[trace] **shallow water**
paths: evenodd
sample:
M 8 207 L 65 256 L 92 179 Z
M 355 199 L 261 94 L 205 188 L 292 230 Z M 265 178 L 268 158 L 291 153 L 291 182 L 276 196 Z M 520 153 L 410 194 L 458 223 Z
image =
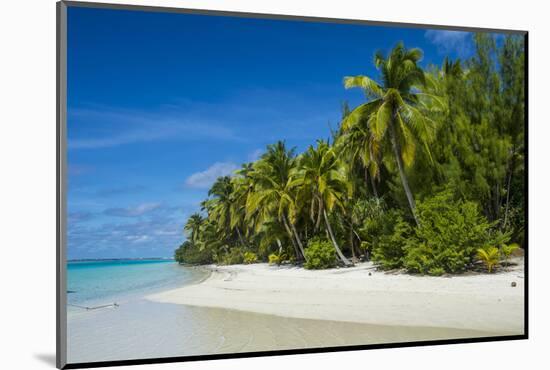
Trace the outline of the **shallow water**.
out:
M 123 301 L 141 297 L 152 292 L 168 289 L 195 282 L 209 274 L 203 269 L 182 266 L 171 260 L 117 260 L 113 261 L 100 261 L 70 262 L 67 266 L 68 304 L 91 306 Z

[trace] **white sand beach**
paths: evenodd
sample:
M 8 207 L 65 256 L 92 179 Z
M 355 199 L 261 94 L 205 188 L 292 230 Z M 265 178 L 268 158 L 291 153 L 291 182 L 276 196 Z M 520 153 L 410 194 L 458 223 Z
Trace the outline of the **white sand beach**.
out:
M 212 272 L 211 276 L 199 283 L 151 295 L 146 299 L 156 302 L 215 308 L 221 308 L 294 318 L 323 320 L 392 326 L 467 329 L 503 335 L 524 334 L 524 278 L 523 257 L 513 259 L 514 266 L 493 274 L 470 274 L 438 277 L 418 276 L 377 271 L 371 263 L 360 263 L 354 267 L 316 271 L 290 266 L 272 266 L 265 264 L 222 266 L 209 266 Z

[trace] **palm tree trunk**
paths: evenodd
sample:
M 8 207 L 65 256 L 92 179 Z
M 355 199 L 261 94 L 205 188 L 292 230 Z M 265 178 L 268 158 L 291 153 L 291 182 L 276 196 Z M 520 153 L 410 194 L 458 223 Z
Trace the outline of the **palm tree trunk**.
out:
M 289 226 L 289 225 L 285 216 L 283 214 L 283 224 L 287 232 L 288 233 L 294 248 L 297 260 L 301 260 L 303 255 L 301 255 L 301 252 L 297 245 L 296 240 L 292 231 Z
M 373 176 L 369 176 L 368 171 L 368 167 L 365 167 L 364 170 L 365 184 L 368 189 L 368 182 L 370 179 L 370 184 L 372 188 L 373 194 L 375 198 L 378 198 L 378 194 L 376 186 L 374 177 Z
M 376 185 L 374 176 L 370 176 L 370 180 L 375 198 L 379 198 Z
M 276 240 L 278 247 L 278 253 L 280 257 L 282 250 L 283 249 L 282 244 L 279 238 L 276 238 Z
M 299 237 L 299 235 L 293 223 L 289 222 L 290 225 L 294 233 L 297 242 L 301 252 L 305 260 L 305 251 L 302 243 Z
M 404 166 L 401 155 L 401 151 L 397 139 L 393 122 L 391 122 L 389 126 L 389 130 L 391 137 L 392 146 L 394 151 L 394 155 L 397 163 L 400 177 L 412 214 L 417 226 L 420 226 L 416 213 L 415 201 L 409 186 L 407 178 L 405 173 Z
M 355 262 L 356 257 L 354 244 L 354 233 L 353 226 L 350 225 L 350 233 L 349 237 L 350 241 L 350 246 L 352 253 L 352 260 L 354 260 Z
M 323 208 L 323 214 L 328 232 L 334 247 L 339 257 L 346 266 L 349 266 L 353 264 L 344 256 L 339 247 L 333 233 L 326 211 Z
M 300 257 L 299 252 L 298 246 L 297 248 L 296 242 L 294 238 L 293 234 L 288 225 L 286 222 L 286 219 L 283 218 L 283 224 L 288 234 L 294 248 L 297 259 L 301 258 Z
M 320 200 L 319 202 L 319 211 L 317 216 L 317 220 L 315 225 L 314 232 L 318 231 L 320 226 L 322 211 L 323 213 L 323 204 Z
M 237 231 L 238 237 L 242 245 L 242 246 L 247 247 L 248 247 L 247 243 L 245 242 L 241 233 L 239 229 L 239 227 L 235 227 L 236 231 Z
M 363 251 L 361 247 L 362 241 L 362 240 L 358 233 L 354 230 L 355 237 L 358 243 L 356 243 L 356 246 L 357 254 L 360 256 L 364 254 L 368 259 L 368 250 Z

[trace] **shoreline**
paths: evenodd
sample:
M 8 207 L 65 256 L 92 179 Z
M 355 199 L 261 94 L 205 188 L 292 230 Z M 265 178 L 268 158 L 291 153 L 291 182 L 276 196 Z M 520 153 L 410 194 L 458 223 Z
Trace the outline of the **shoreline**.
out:
M 450 329 L 473 330 L 501 335 L 515 335 L 524 333 L 524 272 L 523 257 L 511 259 L 515 265 L 493 274 L 471 274 L 436 277 L 389 273 L 377 270 L 371 262 L 359 263 L 355 267 L 324 270 L 308 270 L 293 266 L 271 266 L 266 263 L 224 266 L 210 265 L 200 267 L 212 272 L 203 279 L 193 284 L 149 295 L 144 298 L 154 302 L 200 307 L 218 308 L 291 318 L 322 320 L 386 326 L 444 328 Z M 516 282 L 517 287 L 511 287 L 511 282 Z

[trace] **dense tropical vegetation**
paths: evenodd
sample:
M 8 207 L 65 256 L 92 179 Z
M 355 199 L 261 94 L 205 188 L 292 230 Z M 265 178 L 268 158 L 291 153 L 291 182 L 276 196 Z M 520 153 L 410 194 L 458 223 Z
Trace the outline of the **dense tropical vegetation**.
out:
M 273 264 L 288 263 L 302 264 L 307 268 L 327 268 L 339 265 L 351 265 L 361 259 L 372 259 L 381 269 L 403 268 L 410 272 L 435 275 L 463 272 L 480 260 L 490 272 L 519 246 L 524 246 L 525 169 L 524 164 L 524 46 L 522 37 L 508 36 L 499 39 L 489 34 L 478 33 L 474 35 L 475 55 L 466 60 L 444 60 L 442 66 L 421 67 L 422 50 L 397 44 L 388 55 L 378 52 L 373 59 L 379 76 L 353 76 L 344 78 L 344 88 L 361 88 L 367 101 L 352 109 L 344 103 L 341 122 L 329 141 L 320 140 L 301 154 L 281 141 L 270 145 L 256 162 L 244 164 L 234 175 L 218 178 L 211 188 L 200 212 L 189 217 L 185 226 L 186 240 L 175 252 L 175 259 L 182 263 L 199 264 L 211 263 L 228 264 L 268 261 Z

